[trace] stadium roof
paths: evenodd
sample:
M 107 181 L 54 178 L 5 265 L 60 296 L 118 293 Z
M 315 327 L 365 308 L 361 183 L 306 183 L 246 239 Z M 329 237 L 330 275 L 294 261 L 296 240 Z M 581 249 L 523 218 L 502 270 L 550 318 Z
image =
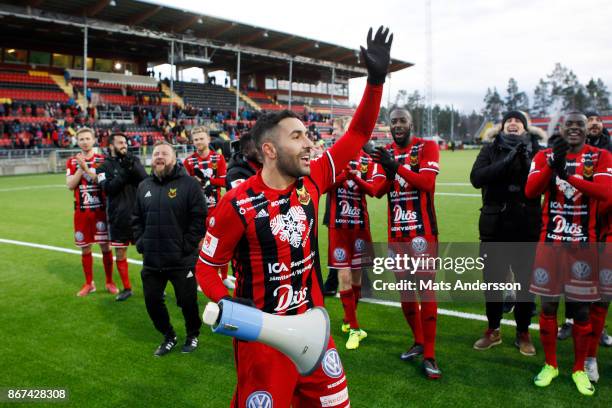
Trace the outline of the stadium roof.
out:
M 241 51 L 241 74 L 250 74 L 262 71 L 282 77 L 288 75 L 288 61 L 293 60 L 293 81 L 329 79 L 332 66 L 336 71 L 336 78 L 343 79 L 365 76 L 366 70 L 359 64 L 358 50 L 277 31 L 148 2 L 128 0 L 0 0 L 0 15 L 5 17 L 0 25 L 0 39 L 4 42 L 11 40 L 14 45 L 22 44 L 32 47 L 32 43 L 54 45 L 71 52 L 79 51 L 82 47 L 81 29 L 87 21 L 90 49 L 98 55 L 117 58 L 129 56 L 143 61 L 161 63 L 167 62 L 168 42 L 172 40 L 186 47 L 206 48 L 212 60 L 208 70 L 222 69 L 231 72 L 236 69 L 236 52 Z M 414 65 L 408 62 L 392 59 L 391 72 Z M 41 36 L 31 35 L 37 31 L 41 32 Z M 65 26 L 60 29 L 56 28 L 59 23 Z

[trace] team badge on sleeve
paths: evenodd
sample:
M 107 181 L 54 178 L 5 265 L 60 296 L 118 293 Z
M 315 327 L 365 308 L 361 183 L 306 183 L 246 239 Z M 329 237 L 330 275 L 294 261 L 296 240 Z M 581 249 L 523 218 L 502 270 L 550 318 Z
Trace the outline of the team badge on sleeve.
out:
M 208 232 L 207 232 L 205 236 L 204 241 L 202 247 L 202 252 L 207 255 L 211 257 L 214 257 L 218 244 L 219 239 Z

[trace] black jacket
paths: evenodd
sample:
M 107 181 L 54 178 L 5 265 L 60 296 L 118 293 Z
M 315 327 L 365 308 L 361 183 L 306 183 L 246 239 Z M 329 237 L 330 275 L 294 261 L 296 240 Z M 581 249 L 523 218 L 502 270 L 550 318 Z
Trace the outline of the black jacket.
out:
M 251 165 L 243 154 L 237 151 L 231 158 L 228 164 L 228 167 L 226 175 L 226 187 L 227 191 L 231 190 L 236 185 L 231 185 L 237 180 L 241 180 L 243 181 L 256 174 L 257 169 L 252 166 Z
M 612 152 L 612 142 L 610 136 L 607 132 L 603 132 L 600 136 L 595 138 L 591 137 L 587 137 L 586 143 L 593 146 Z
M 483 203 L 479 223 L 480 237 L 482 241 L 521 241 L 528 242 L 537 241 L 541 223 L 541 212 L 540 199 L 526 199 L 524 192 L 531 161 L 540 148 L 536 135 L 530 135 L 530 148 L 527 156 L 517 155 L 511 163 L 504 163 L 504 158 L 510 154 L 510 148 L 502 145 L 498 134 L 492 142 L 483 146 L 476 159 L 470 175 L 470 181 L 474 187 L 482 189 L 482 199 Z
M 145 170 L 139 159 L 133 155 L 133 161 L 107 155 L 103 164 L 96 171 L 98 178 L 98 183 L 106 195 L 106 209 L 109 226 L 110 238 L 113 241 L 128 242 L 133 240 L 133 236 L 130 223 L 135 201 L 135 196 L 136 190 L 139 184 L 147 175 Z
M 132 227 L 138 252 L 143 254 L 143 265 L 145 269 L 160 270 L 174 270 L 194 267 L 197 260 L 200 240 L 205 236 L 206 202 L 202 194 L 200 185 L 194 178 L 188 175 L 183 167 L 177 164 L 167 177 L 160 179 L 154 175 L 149 176 L 139 185 L 136 195 L 137 199 L 132 219 Z

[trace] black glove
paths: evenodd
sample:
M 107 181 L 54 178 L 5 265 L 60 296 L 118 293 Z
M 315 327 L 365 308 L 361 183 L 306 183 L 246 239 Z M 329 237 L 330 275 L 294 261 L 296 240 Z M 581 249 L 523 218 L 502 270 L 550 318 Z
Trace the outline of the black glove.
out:
M 211 184 L 209 184 L 204 187 L 204 194 L 207 196 L 212 195 L 212 194 L 214 190 L 214 186 Z
M 392 181 L 394 179 L 400 164 L 399 164 L 387 150 L 382 147 L 377 147 L 375 152 L 372 155 L 373 160 L 381 165 L 386 174 L 387 178 Z
M 250 299 L 238 297 L 232 297 L 228 295 L 222 298 L 222 300 L 230 301 L 236 303 L 246 306 L 252 307 L 256 307 L 256 306 L 252 300 Z
M 510 150 L 508 154 L 504 157 L 503 162 L 505 166 L 509 165 L 514 162 L 515 159 L 519 153 L 518 150 L 518 148 L 513 148 L 515 149 Z
M 549 157 L 548 164 L 557 174 L 561 179 L 567 179 L 566 164 L 566 155 L 570 148 L 568 143 L 561 137 L 559 137 L 554 140 L 552 149 L 553 153 L 552 158 Z
M 390 29 L 383 29 L 383 26 L 380 26 L 372 40 L 372 28 L 369 29 L 367 39 L 367 50 L 361 46 L 361 57 L 365 64 L 368 72 L 368 82 L 373 85 L 379 85 L 384 83 L 388 71 L 390 60 L 390 50 L 393 39 L 393 33 L 387 38 Z
M 124 155 L 120 161 L 120 163 L 121 167 L 125 169 L 125 170 L 129 172 L 133 169 L 135 160 L 135 156 L 128 152 L 125 156 Z

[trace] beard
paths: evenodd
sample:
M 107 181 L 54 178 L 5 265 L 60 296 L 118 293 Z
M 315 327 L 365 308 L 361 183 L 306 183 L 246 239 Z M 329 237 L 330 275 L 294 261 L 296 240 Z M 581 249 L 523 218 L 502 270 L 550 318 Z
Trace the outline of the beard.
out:
M 310 175 L 310 167 L 304 169 L 300 164 L 300 157 L 307 153 L 302 152 L 299 156 L 292 156 L 283 152 L 279 150 L 277 165 L 279 172 L 291 177 L 297 178 Z
M 392 138 L 397 145 L 401 147 L 404 147 L 408 145 L 410 141 L 410 138 L 412 130 L 412 126 L 409 126 L 404 132 L 403 128 L 400 132 L 401 136 L 397 137 L 396 132 L 398 131 L 395 129 L 391 129 Z
M 162 167 L 158 165 L 153 166 L 153 171 L 154 175 L 161 179 L 162 179 L 168 176 L 171 172 L 174 166 L 174 165 L 170 163 Z

